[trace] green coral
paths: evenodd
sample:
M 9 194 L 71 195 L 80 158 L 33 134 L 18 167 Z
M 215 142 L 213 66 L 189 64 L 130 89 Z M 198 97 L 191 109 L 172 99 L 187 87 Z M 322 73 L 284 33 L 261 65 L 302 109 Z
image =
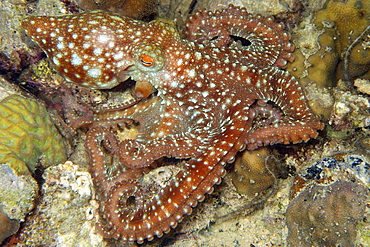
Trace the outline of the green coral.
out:
M 359 232 L 359 245 L 357 246 L 370 246 L 370 223 L 368 222 L 366 222 L 360 221 L 358 225 Z M 360 245 L 361 242 L 362 245 Z
M 16 94 L 14 94 L 7 97 L 0 102 L 0 163 L 8 163 L 14 170 L 20 174 L 25 174 L 34 171 L 39 161 L 44 164 L 50 165 L 66 161 L 66 144 L 57 130 L 44 106 L 35 100 L 27 98 Z

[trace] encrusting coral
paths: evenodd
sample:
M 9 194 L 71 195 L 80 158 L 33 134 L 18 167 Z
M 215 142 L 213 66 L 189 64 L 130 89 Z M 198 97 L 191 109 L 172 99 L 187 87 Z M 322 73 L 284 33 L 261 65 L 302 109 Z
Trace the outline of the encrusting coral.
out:
M 315 21 L 315 23 L 319 29 L 323 29 L 327 32 L 334 32 L 334 36 L 330 37 L 320 37 L 321 50 L 331 47 L 340 56 L 336 59 L 342 60 L 336 70 L 338 78 L 347 79 L 355 78 L 368 72 L 370 64 L 370 53 L 365 50 L 370 47 L 362 45 L 361 39 L 365 37 L 364 41 L 366 45 L 366 36 L 367 30 L 370 24 L 370 1 L 359 0 L 337 1 L 333 0 L 328 2 L 326 8 L 318 12 Z M 309 59 L 315 64 L 324 62 L 318 56 L 314 56 Z M 344 66 L 347 62 L 349 66 Z M 310 71 L 315 69 L 313 66 Z M 326 79 L 330 81 L 330 77 Z

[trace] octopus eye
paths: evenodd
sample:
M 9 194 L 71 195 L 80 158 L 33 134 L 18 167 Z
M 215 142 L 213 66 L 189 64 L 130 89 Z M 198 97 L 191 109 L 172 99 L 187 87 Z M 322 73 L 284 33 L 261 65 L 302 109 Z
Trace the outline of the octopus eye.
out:
M 154 65 L 154 60 L 151 56 L 144 54 L 143 54 L 140 56 L 140 60 L 141 64 L 147 67 L 150 67 Z
M 157 45 L 146 44 L 143 46 L 138 46 L 133 52 L 136 63 L 138 65 L 137 68 L 144 72 L 156 72 L 160 70 L 164 65 L 165 64 L 165 60 L 164 55 L 160 47 L 155 46 Z

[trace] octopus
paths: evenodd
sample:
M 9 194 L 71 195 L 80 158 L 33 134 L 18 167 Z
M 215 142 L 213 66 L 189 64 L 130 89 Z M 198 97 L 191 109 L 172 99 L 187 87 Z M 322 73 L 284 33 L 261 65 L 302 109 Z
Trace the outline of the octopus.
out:
M 119 115 L 116 110 L 106 114 L 96 113 L 94 123 L 87 133 L 86 146 L 90 158 L 91 170 L 95 183 L 103 198 L 104 216 L 98 227 L 104 237 L 118 239 L 126 242 L 152 240 L 156 237 L 161 237 L 177 226 L 208 193 L 212 193 L 214 185 L 219 184 L 225 173 L 224 164 L 233 161 L 237 152 L 245 149 L 252 150 L 262 146 L 280 143 L 299 143 L 317 137 L 318 131 L 323 128 L 320 118 L 309 109 L 302 88 L 294 77 L 282 69 L 292 58 L 293 45 L 289 41 L 289 34 L 284 31 L 284 25 L 276 23 L 270 18 L 250 15 L 245 9 L 231 6 L 226 10 L 211 12 L 198 12 L 190 18 L 185 31 L 186 39 L 182 38 L 176 28 L 160 21 L 143 22 L 100 10 L 61 16 L 31 16 L 22 23 L 27 34 L 41 46 L 58 72 L 68 81 L 90 88 L 101 89 L 110 89 L 129 78 L 137 82 L 135 92 L 139 100 L 123 109 Z M 165 156 L 185 163 L 157 193 L 150 193 L 142 184 L 142 175 L 153 169 Z M 139 123 L 138 138 L 119 140 L 114 128 L 130 121 Z

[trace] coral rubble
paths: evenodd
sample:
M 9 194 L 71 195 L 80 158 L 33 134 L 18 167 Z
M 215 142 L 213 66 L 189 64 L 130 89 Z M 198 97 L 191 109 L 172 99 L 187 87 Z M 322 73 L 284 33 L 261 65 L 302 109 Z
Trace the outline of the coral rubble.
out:
M 18 176 L 9 164 L 0 164 L 0 225 L 0 243 L 6 238 L 16 232 L 20 226 L 20 222 L 24 221 L 27 213 L 33 208 L 34 204 L 34 200 L 37 194 L 37 183 L 31 176 L 23 175 Z
M 83 170 L 80 166 L 69 161 L 65 163 L 50 167 L 46 169 L 43 175 L 45 182 L 40 190 L 44 196 L 42 201 L 37 207 L 33 215 L 28 218 L 22 231 L 21 235 L 23 236 L 20 244 L 23 246 L 66 246 L 64 247 L 80 246 L 91 247 L 89 246 L 102 247 L 106 245 L 95 228 L 95 213 L 98 207 L 98 202 L 93 199 L 95 193 L 89 172 Z

